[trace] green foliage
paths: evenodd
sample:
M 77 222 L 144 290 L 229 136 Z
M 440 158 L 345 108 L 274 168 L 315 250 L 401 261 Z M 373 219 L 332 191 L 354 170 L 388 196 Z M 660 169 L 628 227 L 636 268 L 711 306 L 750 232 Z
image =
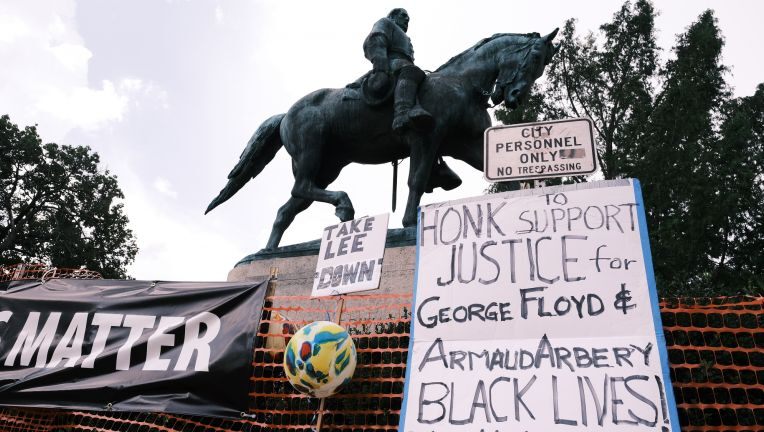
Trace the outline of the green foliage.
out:
M 764 292 L 764 257 L 764 176 L 762 172 L 764 127 L 764 85 L 751 97 L 732 99 L 725 80 L 727 69 L 720 61 L 724 42 L 712 11 L 706 11 L 679 36 L 671 59 L 660 66 L 654 34 L 655 11 L 648 0 L 628 1 L 614 14 L 612 21 L 601 26 L 597 35 L 576 36 L 575 20 L 568 20 L 561 33 L 560 52 L 546 68 L 546 80 L 535 92 L 522 111 L 510 113 L 503 109 L 496 110 L 496 118 L 506 124 L 587 116 L 593 120 L 598 137 L 598 160 L 604 179 L 637 177 L 642 184 L 658 287 L 662 295 L 715 295 Z M 506 186 L 498 185 L 488 190 L 497 192 Z M 584 179 L 563 179 L 568 182 Z
M 0 182 L 0 264 L 14 264 L 22 262 L 42 262 L 54 266 L 76 268 L 83 266 L 99 272 L 106 278 L 122 278 L 126 276 L 125 267 L 134 260 L 137 249 L 132 232 L 127 228 L 128 220 L 123 213 L 123 205 L 119 202 L 123 197 L 115 176 L 98 170 L 99 156 L 87 147 L 74 147 L 52 143 L 42 144 L 35 127 L 18 128 L 6 114 L 0 117 Z
M 706 166 L 711 167 L 714 185 L 710 202 L 705 203 L 706 210 L 710 213 L 712 242 L 709 247 L 714 258 L 707 277 L 714 286 L 736 286 L 748 293 L 764 293 L 764 195 L 764 88 L 764 84 L 760 84 L 753 96 L 734 99 L 725 104 L 720 115 L 722 119 L 718 140 L 712 151 L 706 155 Z
M 529 99 L 525 109 L 535 115 L 535 120 L 555 120 L 576 117 L 588 117 L 593 121 L 597 136 L 598 160 L 604 179 L 610 179 L 622 176 L 628 158 L 629 148 L 621 143 L 630 143 L 638 140 L 650 111 L 652 86 L 657 74 L 657 47 L 654 34 L 654 21 L 655 13 L 650 2 L 641 0 L 632 5 L 627 1 L 614 16 L 613 21 L 600 27 L 602 44 L 591 34 L 582 39 L 576 36 L 575 20 L 571 19 L 566 22 L 561 32 L 560 49 L 545 71 L 546 83 L 537 89 L 543 96 Z M 511 119 L 513 115 L 497 111 L 497 119 L 503 121 Z
M 657 276 L 660 285 L 672 293 L 682 293 L 687 290 L 702 293 L 709 288 L 710 277 L 720 256 L 719 230 L 725 219 L 731 215 L 723 204 L 718 175 L 728 161 L 721 154 L 720 139 L 716 131 L 714 119 L 718 118 L 724 101 L 729 97 L 723 77 L 725 69 L 720 63 L 723 41 L 711 11 L 706 11 L 679 39 L 674 50 L 676 57 L 669 61 L 661 73 L 664 79 L 663 89 L 657 96 L 642 139 L 634 145 L 634 164 L 629 175 L 643 180 L 643 188 Z
M 633 6 L 627 1 L 614 16 L 613 21 L 600 27 L 603 43 L 599 43 L 592 34 L 583 39 L 576 37 L 575 19 L 567 20 L 561 32 L 559 50 L 545 70 L 546 84 L 536 87 L 521 109 L 511 112 L 502 107 L 495 112 L 497 120 L 509 124 L 546 120 L 556 120 L 574 117 L 589 117 L 593 122 L 597 134 L 598 162 L 605 180 L 615 178 L 622 174 L 628 149 L 615 144 L 635 141 L 642 129 L 650 108 L 652 84 L 657 72 L 657 48 L 654 35 L 654 11 L 650 2 L 639 0 Z M 568 178 L 543 181 L 546 185 L 583 182 L 585 178 L 580 176 Z M 492 184 L 489 193 L 520 188 L 517 184 Z

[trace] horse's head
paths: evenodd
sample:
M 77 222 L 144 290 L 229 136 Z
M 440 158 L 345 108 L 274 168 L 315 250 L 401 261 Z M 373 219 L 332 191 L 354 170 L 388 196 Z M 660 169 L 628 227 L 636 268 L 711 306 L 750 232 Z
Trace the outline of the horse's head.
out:
M 559 48 L 554 46 L 552 42 L 558 31 L 556 28 L 554 31 L 543 37 L 536 34 L 528 39 L 527 43 L 520 48 L 509 47 L 498 53 L 499 73 L 495 90 L 490 98 L 496 105 L 503 100 L 509 108 L 514 109 L 524 102 L 535 80 L 541 76 L 545 67 L 550 61 Z

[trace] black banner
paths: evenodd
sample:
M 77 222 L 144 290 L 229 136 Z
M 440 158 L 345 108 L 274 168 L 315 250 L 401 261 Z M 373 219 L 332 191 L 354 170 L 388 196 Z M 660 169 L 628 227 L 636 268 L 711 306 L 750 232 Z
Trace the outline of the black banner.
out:
M 267 283 L 161 282 L 118 280 L 52 280 L 45 282 L 20 282 L 0 283 L 0 405 L 91 410 L 141 411 L 212 416 L 237 417 L 248 408 L 254 339 L 261 314 Z

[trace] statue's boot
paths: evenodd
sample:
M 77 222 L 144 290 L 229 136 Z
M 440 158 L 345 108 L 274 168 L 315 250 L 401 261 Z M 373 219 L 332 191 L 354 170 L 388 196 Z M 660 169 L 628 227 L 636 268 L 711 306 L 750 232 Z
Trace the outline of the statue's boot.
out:
M 430 132 L 434 127 L 435 124 L 433 116 L 416 103 L 417 93 L 419 84 L 424 78 L 424 73 L 416 67 L 406 67 L 401 70 L 394 94 L 394 118 L 392 127 L 395 132 L 400 133 L 409 128 L 421 132 Z
M 447 165 L 440 157 L 433 166 L 429 180 L 425 189 L 426 193 L 431 193 L 434 189 L 439 187 L 447 191 L 454 189 L 461 185 L 462 181 L 458 175 L 452 170 Z

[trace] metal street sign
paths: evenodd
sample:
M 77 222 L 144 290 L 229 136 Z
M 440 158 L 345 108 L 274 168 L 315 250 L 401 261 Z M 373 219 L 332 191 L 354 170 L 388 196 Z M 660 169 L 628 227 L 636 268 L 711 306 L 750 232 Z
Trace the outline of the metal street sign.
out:
M 579 118 L 556 121 L 549 121 L 506 126 L 491 127 L 485 131 L 484 176 L 489 181 L 525 180 L 558 177 L 593 173 L 596 169 L 596 158 L 592 121 L 586 118 Z

